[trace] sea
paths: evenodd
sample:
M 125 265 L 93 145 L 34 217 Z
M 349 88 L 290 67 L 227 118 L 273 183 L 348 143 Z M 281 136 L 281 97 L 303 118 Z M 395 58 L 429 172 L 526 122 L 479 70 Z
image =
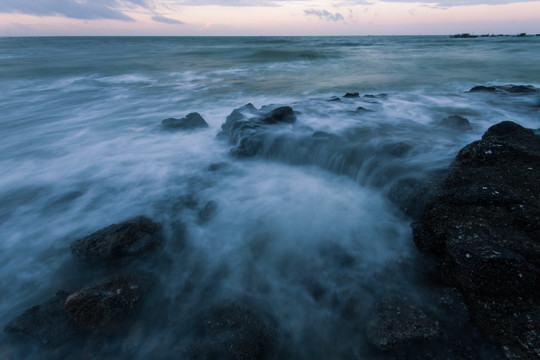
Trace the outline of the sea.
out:
M 525 85 L 540 89 L 540 37 L 501 37 L 454 39 L 447 36 L 365 36 L 357 37 L 60 37 L 0 38 L 0 327 L 31 307 L 46 302 L 60 290 L 73 291 L 117 273 L 146 274 L 156 283 L 126 327 L 114 335 L 86 334 L 57 348 L 5 332 L 0 333 L 0 359 L 189 359 L 193 345 L 225 340 L 196 332 L 209 310 L 221 304 L 235 304 L 272 323 L 275 336 L 267 359 L 392 359 L 396 353 L 378 350 L 368 339 L 366 326 L 373 318 L 379 301 L 389 296 L 405 296 L 430 316 L 441 320 L 435 289 L 439 287 L 435 270 L 414 247 L 410 225 L 413 219 L 397 207 L 389 195 L 403 179 L 423 180 L 435 171 L 448 168 L 462 146 L 479 139 L 489 127 L 506 119 L 534 129 L 540 128 L 540 93 L 468 92 L 475 86 Z M 163 225 L 166 240 L 161 248 L 118 265 L 87 265 L 74 258 L 69 247 L 74 241 L 107 226 L 142 214 Z M 267 144 L 253 156 L 239 157 L 231 150 L 238 145 L 219 135 L 229 113 L 249 103 L 259 110 L 291 106 L 297 122 L 268 128 Z M 477 354 L 488 356 L 493 347 L 472 329 L 456 331 L 453 339 Z M 210 126 L 186 131 L 163 128 L 162 119 L 179 118 L 197 111 Z M 316 133 L 343 138 L 352 149 L 348 158 L 330 145 L 311 149 L 305 139 Z M 442 120 L 455 114 L 467 119 L 471 126 L 466 130 L 447 127 Z M 213 215 L 201 222 L 200 213 L 207 203 L 213 204 Z M 206 358 L 250 358 L 224 354 L 211 354 Z

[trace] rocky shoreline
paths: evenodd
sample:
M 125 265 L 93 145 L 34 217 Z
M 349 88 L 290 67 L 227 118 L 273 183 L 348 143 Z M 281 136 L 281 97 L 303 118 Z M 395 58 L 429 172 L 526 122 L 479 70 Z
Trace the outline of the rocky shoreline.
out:
M 512 359 L 540 359 L 540 182 L 540 137 L 537 132 L 507 120 L 489 128 L 481 139 L 466 146 L 458 154 L 450 168 L 436 171 L 423 180 L 405 179 L 395 182 L 387 195 L 402 211 L 413 219 L 413 241 L 436 271 L 426 271 L 435 278 L 431 295 L 435 300 L 428 306 L 405 296 L 389 294 L 381 297 L 366 324 L 354 324 L 375 350 L 398 358 L 463 359 L 479 359 L 483 356 L 471 346 L 475 339 L 487 335 L 491 357 Z M 145 216 L 139 216 L 104 228 L 72 242 L 71 249 L 74 258 L 88 268 L 99 268 L 103 276 L 72 291 L 58 291 L 55 296 L 25 311 L 5 325 L 4 332 L 30 338 L 52 350 L 71 343 L 83 343 L 89 354 L 97 354 L 109 337 L 135 336 L 140 325 L 136 320 L 148 294 L 159 297 L 155 278 L 128 265 L 152 256 L 160 257 L 160 250 L 169 238 L 162 225 Z M 248 104 L 230 113 L 218 137 L 230 142 L 232 158 L 262 157 L 294 164 L 309 164 L 356 179 L 360 171 L 371 175 L 372 185 L 384 187 L 401 172 L 400 158 L 414 148 L 412 144 L 390 140 L 372 147 L 366 140 L 375 135 L 371 130 L 361 133 L 356 129 L 339 134 L 317 131 L 291 135 L 280 130 L 294 125 L 298 115 L 291 106 L 269 106 L 258 109 Z M 233 299 L 199 309 L 189 321 L 191 344 L 180 351 L 177 358 L 196 359 L 277 359 L 280 347 L 286 347 L 286 337 L 269 311 L 244 299 Z M 163 131 L 207 129 L 208 123 L 197 113 L 192 113 L 181 119 L 167 118 L 162 123 Z M 186 200 L 185 207 L 195 210 L 198 224 L 203 226 L 220 210 L 213 199 L 203 205 Z M 538 93 L 535 87 L 510 85 L 494 87 L 477 86 L 469 91 L 516 95 Z M 459 133 L 471 130 L 471 123 L 461 115 L 451 114 L 435 123 L 444 130 Z M 354 323 L 357 305 L 348 303 L 343 306 L 343 316 Z M 365 162 L 365 153 L 377 153 L 391 165 Z M 360 98 L 359 93 L 347 93 L 342 99 Z M 386 95 L 365 95 L 373 101 Z M 222 165 L 214 164 L 210 171 L 216 171 Z M 358 115 L 369 110 L 357 108 Z M 470 339 L 457 337 L 460 332 Z M 342 101 L 338 96 L 328 101 Z

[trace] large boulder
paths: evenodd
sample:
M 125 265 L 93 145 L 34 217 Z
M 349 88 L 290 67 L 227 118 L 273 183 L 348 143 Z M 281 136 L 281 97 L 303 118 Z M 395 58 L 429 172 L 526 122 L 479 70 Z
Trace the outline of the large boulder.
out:
M 470 89 L 469 92 L 478 92 L 499 93 L 522 94 L 530 94 L 537 93 L 538 89 L 531 85 L 500 85 L 498 86 L 476 86 Z
M 540 352 L 540 240 L 540 137 L 532 131 L 512 122 L 506 121 L 493 126 L 483 135 L 482 139 L 469 144 L 459 152 L 443 185 L 442 192 L 428 204 L 419 221 L 413 224 L 413 236 L 418 249 L 432 257 L 438 263 L 442 280 L 460 289 L 466 300 L 472 319 L 488 333 L 503 344 L 517 358 L 540 358 Z
M 23 334 L 45 345 L 53 346 L 59 346 L 79 331 L 80 329 L 75 322 L 70 319 L 64 310 L 64 303 L 68 293 L 63 291 L 59 291 L 56 296 L 41 304 L 32 307 L 11 321 L 5 326 L 4 331 L 11 334 Z
M 147 252 L 159 246 L 163 243 L 163 238 L 161 226 L 145 216 L 140 216 L 117 224 L 113 224 L 76 241 L 71 246 L 72 254 L 85 262 L 94 263 L 119 259 L 128 256 L 136 256 Z
M 122 324 L 132 316 L 141 303 L 150 286 L 150 279 L 128 276 L 115 276 L 108 279 L 87 286 L 67 296 L 64 303 L 64 309 L 68 316 L 76 323 L 82 327 L 88 329 L 114 329 Z
M 184 118 L 169 118 L 162 120 L 161 124 L 164 129 L 173 130 L 191 130 L 201 128 L 208 128 L 208 123 L 204 119 L 199 113 L 194 112 L 189 114 Z

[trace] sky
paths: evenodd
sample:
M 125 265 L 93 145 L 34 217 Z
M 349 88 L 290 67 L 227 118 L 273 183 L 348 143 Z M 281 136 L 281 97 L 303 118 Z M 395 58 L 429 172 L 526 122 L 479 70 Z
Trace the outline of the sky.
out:
M 287 35 L 445 35 L 466 32 L 476 34 L 515 34 L 525 32 L 531 34 L 540 33 L 540 1 L 484 0 L 342 0 L 335 1 L 323 0 L 314 1 L 308 0 L 285 1 L 275 0 L 0 0 L 0 36 L 78 36 L 83 35 L 102 36 L 152 36 L 156 35 L 177 36 L 211 36 L 230 35 L 234 36 Z

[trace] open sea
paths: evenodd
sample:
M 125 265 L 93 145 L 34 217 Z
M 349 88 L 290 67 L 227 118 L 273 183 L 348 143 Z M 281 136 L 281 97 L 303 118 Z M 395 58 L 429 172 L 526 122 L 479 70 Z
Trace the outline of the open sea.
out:
M 204 310 L 229 301 L 247 307 L 276 324 L 276 343 L 272 359 L 393 359 L 395 354 L 374 349 L 366 339 L 366 324 L 373 314 L 377 301 L 390 294 L 404 295 L 422 306 L 427 313 L 437 311 L 432 291 L 435 281 L 413 243 L 409 218 L 388 199 L 393 186 L 403 179 L 422 179 L 435 170 L 447 168 L 461 147 L 480 138 L 487 128 L 506 119 L 530 128 L 540 128 L 540 94 L 468 92 L 473 86 L 530 85 L 540 89 L 540 37 L 510 37 L 454 39 L 444 36 L 366 37 L 78 37 L 0 38 L 0 327 L 32 306 L 48 301 L 59 290 L 73 291 L 125 268 L 81 265 L 71 254 L 70 243 L 104 227 L 143 214 L 162 224 L 167 238 L 162 249 L 136 259 L 129 273 L 142 272 L 157 282 L 130 323 L 119 335 L 101 338 L 89 335 L 56 349 L 2 332 L 0 336 L 0 359 L 190 359 L 189 349 L 203 341 L 195 330 Z M 273 128 L 257 155 L 242 159 L 229 152 L 235 145 L 217 135 L 230 112 L 248 103 L 267 109 L 287 105 L 295 110 L 297 122 Z M 191 131 L 169 131 L 160 126 L 163 118 L 181 118 L 192 112 L 199 112 L 210 127 Z M 346 138 L 355 156 L 344 157 L 333 146 L 310 148 L 305 139 L 316 133 Z M 467 118 L 473 129 L 460 131 L 441 126 L 440 121 L 453 114 Z M 478 354 L 490 353 L 488 340 L 461 339 Z M 216 206 L 210 220 L 201 223 L 199 213 L 209 201 Z M 396 144 L 405 144 L 403 152 L 389 154 L 385 149 Z M 342 97 L 358 91 L 359 97 Z

